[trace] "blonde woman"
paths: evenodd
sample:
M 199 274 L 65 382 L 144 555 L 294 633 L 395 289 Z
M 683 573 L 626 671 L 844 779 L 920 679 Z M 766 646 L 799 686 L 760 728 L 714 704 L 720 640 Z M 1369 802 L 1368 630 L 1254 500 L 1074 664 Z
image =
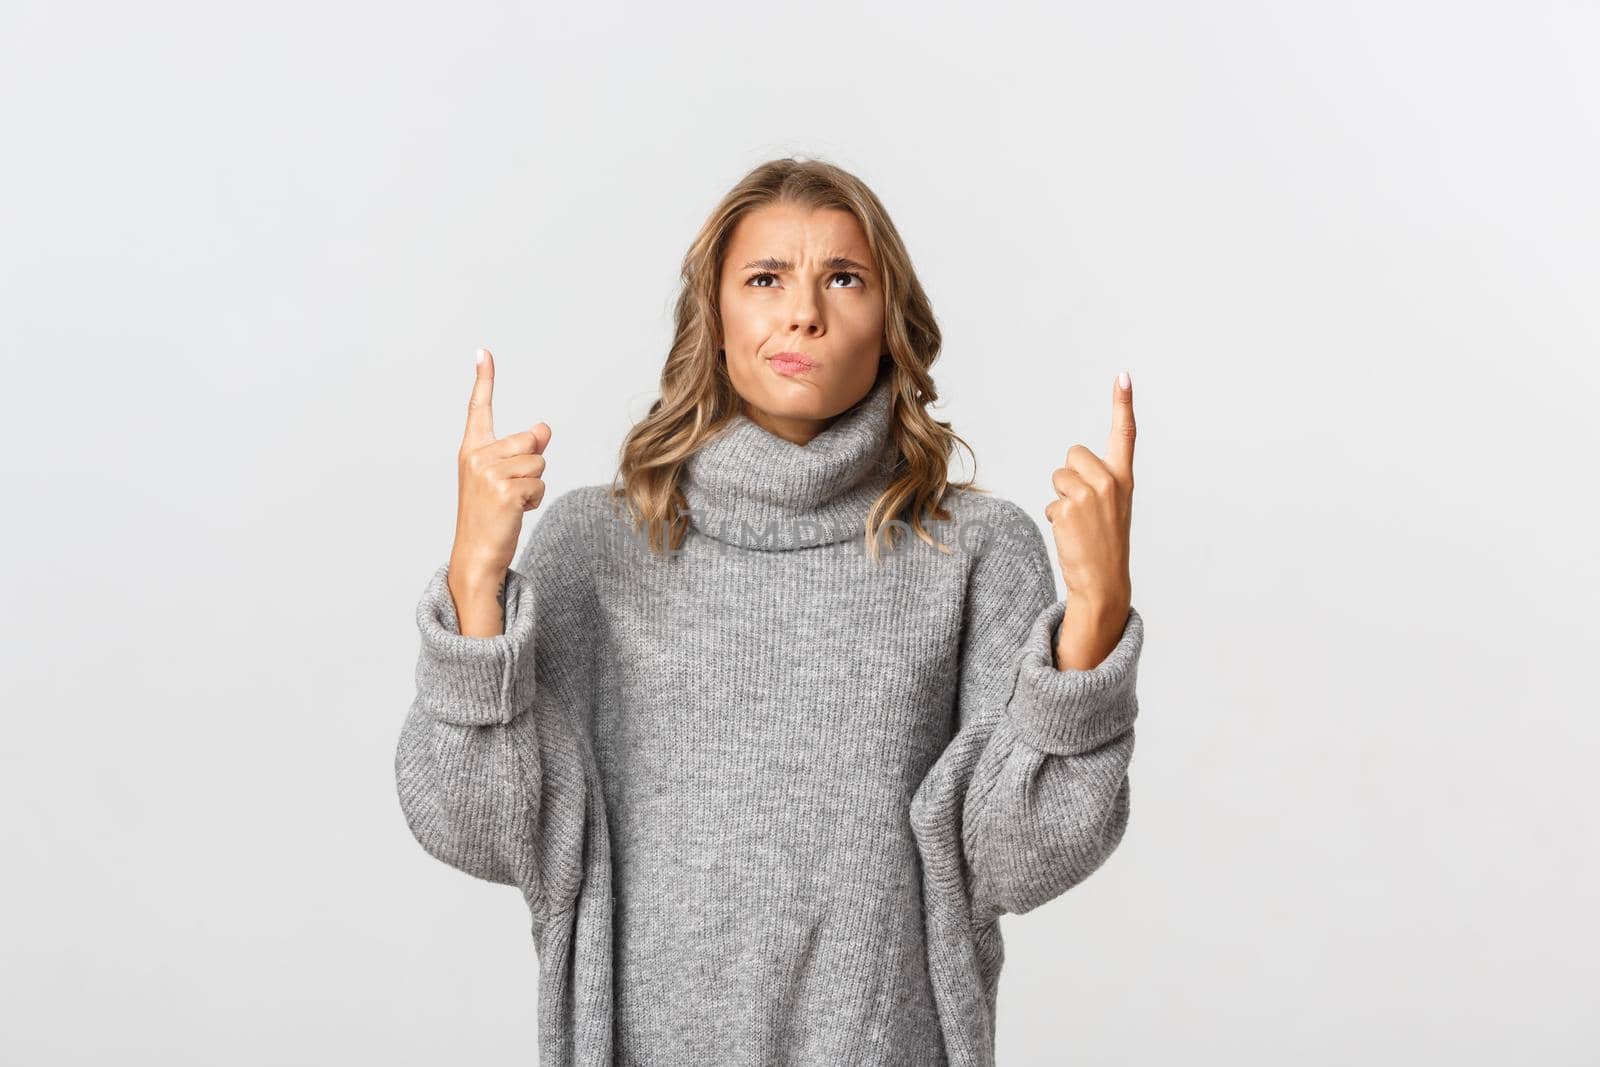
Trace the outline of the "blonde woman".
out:
M 460 458 L 455 544 L 420 598 L 417 692 L 395 754 L 398 793 L 409 828 L 429 854 L 477 877 L 518 887 L 528 904 L 539 965 L 539 1052 L 542 1065 L 784 1065 L 993 1065 L 1001 915 L 1026 913 L 1088 877 L 1119 843 L 1127 823 L 1142 620 L 1132 606 L 1129 561 L 1134 423 L 1128 376 L 1113 383 L 1110 441 L 1103 456 L 1074 444 L 1053 476 L 1045 510 L 1067 596 L 1058 599 L 1047 542 L 1027 510 L 947 474 L 958 435 L 928 412 L 941 333 L 897 231 L 874 193 L 850 173 L 822 162 L 782 159 L 755 168 L 718 205 L 685 257 L 674 341 L 661 373 L 659 400 L 625 438 L 614 483 L 572 488 L 545 503 L 548 424 L 497 438 L 492 425 L 493 357 L 480 349 Z M 518 555 L 524 514 L 542 511 Z

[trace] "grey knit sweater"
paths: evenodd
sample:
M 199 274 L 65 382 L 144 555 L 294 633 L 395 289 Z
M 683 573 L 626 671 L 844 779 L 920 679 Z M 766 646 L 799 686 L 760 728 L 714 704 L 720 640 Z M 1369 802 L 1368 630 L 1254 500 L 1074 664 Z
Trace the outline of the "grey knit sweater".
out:
M 740 417 L 689 460 L 685 489 L 693 527 L 676 553 L 653 557 L 606 484 L 576 488 L 545 502 L 505 583 L 505 634 L 462 637 L 441 565 L 420 597 L 416 696 L 400 734 L 394 770 L 407 825 L 429 854 L 476 877 L 519 887 L 530 910 L 538 965 L 539 1062 L 544 1065 L 970 1067 L 994 1064 L 996 990 L 1004 953 L 998 916 L 1029 912 L 1092 874 L 1119 843 L 1127 823 L 1142 618 L 1131 610 L 1118 646 L 1093 671 L 1055 669 L 1052 644 L 1065 610 L 1043 534 L 1027 512 L 1004 499 L 956 489 L 946 496 L 954 520 L 933 526 L 948 556 L 912 536 L 876 564 L 864 553 L 865 514 L 889 480 L 893 457 L 888 379 L 802 448 Z

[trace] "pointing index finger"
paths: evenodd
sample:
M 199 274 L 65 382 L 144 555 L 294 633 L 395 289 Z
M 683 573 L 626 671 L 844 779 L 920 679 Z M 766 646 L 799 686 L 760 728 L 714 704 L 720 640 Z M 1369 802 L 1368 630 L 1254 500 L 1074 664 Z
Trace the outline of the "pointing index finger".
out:
M 479 347 L 476 354 L 476 375 L 469 401 L 464 443 L 470 446 L 480 446 L 493 440 L 492 396 L 494 381 L 494 361 L 491 353 L 485 348 Z
M 1131 479 L 1136 432 L 1132 400 L 1131 378 L 1125 370 L 1118 377 L 1113 386 L 1113 409 L 1111 430 L 1106 451 L 1106 464 L 1120 480 Z

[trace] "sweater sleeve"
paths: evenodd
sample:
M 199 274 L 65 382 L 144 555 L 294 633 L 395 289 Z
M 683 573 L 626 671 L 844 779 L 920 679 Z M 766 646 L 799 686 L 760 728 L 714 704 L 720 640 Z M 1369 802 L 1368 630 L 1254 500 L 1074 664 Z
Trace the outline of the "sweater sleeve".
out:
M 583 760 L 568 711 L 583 699 L 582 632 L 589 600 L 583 541 L 575 522 L 579 504 L 569 494 L 548 503 L 503 584 L 504 633 L 488 637 L 463 636 L 447 582 L 448 563 L 439 566 L 426 584 L 415 613 L 421 640 L 415 670 L 416 693 L 401 729 L 393 763 L 400 806 L 412 834 L 429 855 L 477 878 L 518 887 L 536 914 L 555 914 L 573 900 L 581 881 L 587 791 Z
M 1143 640 L 1143 618 L 1131 607 L 1118 643 L 1093 670 L 1056 669 L 1053 651 L 1068 601 L 1056 597 L 1053 562 L 1039 528 L 1019 506 L 1002 500 L 985 550 L 973 567 L 961 656 L 958 707 L 961 731 L 980 735 L 975 762 L 961 801 L 961 838 L 975 923 L 982 924 L 1004 913 L 1025 913 L 1065 892 L 1098 869 L 1121 841 L 1129 818 L 1130 789 L 1129 766 L 1134 746 L 1136 668 Z

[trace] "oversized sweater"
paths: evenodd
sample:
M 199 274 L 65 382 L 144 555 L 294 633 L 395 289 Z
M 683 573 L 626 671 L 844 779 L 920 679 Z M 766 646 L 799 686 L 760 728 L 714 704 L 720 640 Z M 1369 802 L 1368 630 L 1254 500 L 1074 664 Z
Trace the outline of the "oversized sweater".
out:
M 421 636 L 414 701 L 401 729 L 395 764 L 399 799 L 410 831 L 431 856 L 476 877 L 518 887 L 530 909 L 538 969 L 539 1062 L 546 1067 L 804 1065 L 808 1067 L 993 1065 L 997 988 L 1004 952 L 998 917 L 1030 911 L 1090 876 L 1120 842 L 1127 824 L 1142 619 L 1131 609 L 1118 644 L 1094 670 L 1056 669 L 1052 649 L 1065 611 L 1043 535 L 1027 511 L 1004 499 L 952 487 L 944 499 L 953 519 L 931 524 L 948 555 L 909 534 L 875 563 L 864 551 L 865 515 L 894 473 L 888 379 L 802 447 L 740 415 L 689 459 L 683 479 L 691 526 L 679 550 L 653 556 L 608 484 L 576 487 L 544 503 L 504 584 L 505 633 L 487 638 L 461 635 L 443 564 L 426 584 L 416 614 Z

